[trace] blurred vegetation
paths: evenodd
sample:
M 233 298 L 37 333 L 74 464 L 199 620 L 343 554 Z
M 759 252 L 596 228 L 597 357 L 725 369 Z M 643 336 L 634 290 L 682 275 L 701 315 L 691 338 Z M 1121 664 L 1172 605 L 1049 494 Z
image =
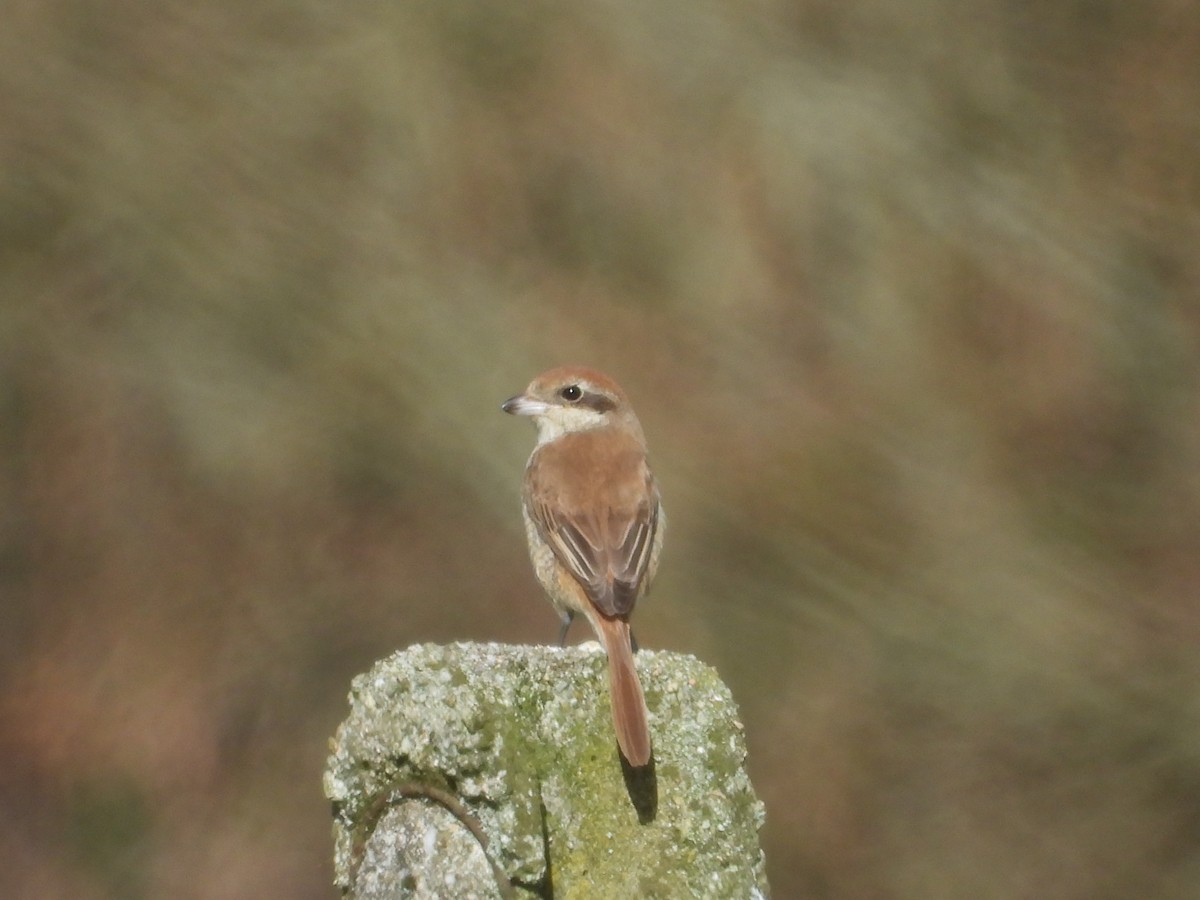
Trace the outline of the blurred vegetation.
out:
M 1188 3 L 877 2 L 558 3 L 63 2 L 5 3 L 0 61 L 0 722 L 0 895 L 16 897 L 329 897 L 331 840 L 318 776 L 352 676 L 392 649 L 422 640 L 553 641 L 557 627 L 526 562 L 516 496 L 533 433 L 497 407 L 547 365 L 581 361 L 611 371 L 633 397 L 649 436 L 672 523 L 659 584 L 636 618 L 641 644 L 695 653 L 721 670 L 744 710 L 754 782 L 769 807 L 764 843 L 779 898 L 1195 897 L 1200 881 L 1200 362 L 1200 11 Z

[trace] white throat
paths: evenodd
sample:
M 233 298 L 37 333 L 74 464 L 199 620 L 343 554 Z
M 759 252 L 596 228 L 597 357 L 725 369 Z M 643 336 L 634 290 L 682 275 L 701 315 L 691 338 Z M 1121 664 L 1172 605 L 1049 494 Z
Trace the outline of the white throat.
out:
M 535 417 L 535 423 L 538 431 L 537 446 L 541 446 L 559 438 L 566 434 L 590 430 L 604 426 L 606 422 L 605 415 L 587 407 L 556 407 L 550 407 L 545 413 Z

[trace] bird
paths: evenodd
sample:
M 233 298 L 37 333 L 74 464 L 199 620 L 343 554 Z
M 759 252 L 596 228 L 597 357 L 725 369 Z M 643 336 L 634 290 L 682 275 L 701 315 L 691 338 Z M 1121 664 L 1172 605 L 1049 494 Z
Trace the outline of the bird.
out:
M 637 602 L 645 595 L 656 573 L 667 523 L 658 486 L 649 465 L 644 432 L 625 393 L 611 377 L 585 366 L 563 366 L 538 374 L 523 392 L 502 403 L 503 412 L 533 418 L 538 440 L 525 468 L 522 495 L 523 519 L 534 573 L 562 618 L 561 645 L 576 614 L 583 613 L 607 654 L 613 724 L 619 750 L 631 767 L 647 766 L 652 750 L 645 699 L 635 664 L 630 618 Z

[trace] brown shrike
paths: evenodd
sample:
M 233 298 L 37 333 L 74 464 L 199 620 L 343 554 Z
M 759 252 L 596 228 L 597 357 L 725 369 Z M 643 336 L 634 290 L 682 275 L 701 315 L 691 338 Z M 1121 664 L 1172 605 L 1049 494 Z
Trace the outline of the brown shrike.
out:
M 531 559 L 537 577 L 563 618 L 561 643 L 576 612 L 584 613 L 608 655 L 612 713 L 618 745 L 628 764 L 637 767 L 649 763 L 651 746 L 644 696 L 635 667 L 629 619 L 637 600 L 645 594 L 655 574 L 666 524 L 658 489 L 649 467 L 643 431 L 623 391 L 612 379 L 595 370 L 575 366 L 552 369 L 536 377 L 524 392 L 501 405 L 505 412 L 534 418 L 539 438 L 525 469 L 523 511 Z

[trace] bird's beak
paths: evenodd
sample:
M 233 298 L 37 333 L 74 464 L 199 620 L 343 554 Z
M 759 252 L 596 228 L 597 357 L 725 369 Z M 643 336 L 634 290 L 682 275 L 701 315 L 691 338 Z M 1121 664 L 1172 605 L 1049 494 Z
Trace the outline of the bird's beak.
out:
M 536 416 L 544 414 L 550 409 L 549 405 L 541 401 L 532 399 L 522 394 L 513 397 L 504 402 L 500 408 L 505 412 L 513 415 L 524 416 Z

